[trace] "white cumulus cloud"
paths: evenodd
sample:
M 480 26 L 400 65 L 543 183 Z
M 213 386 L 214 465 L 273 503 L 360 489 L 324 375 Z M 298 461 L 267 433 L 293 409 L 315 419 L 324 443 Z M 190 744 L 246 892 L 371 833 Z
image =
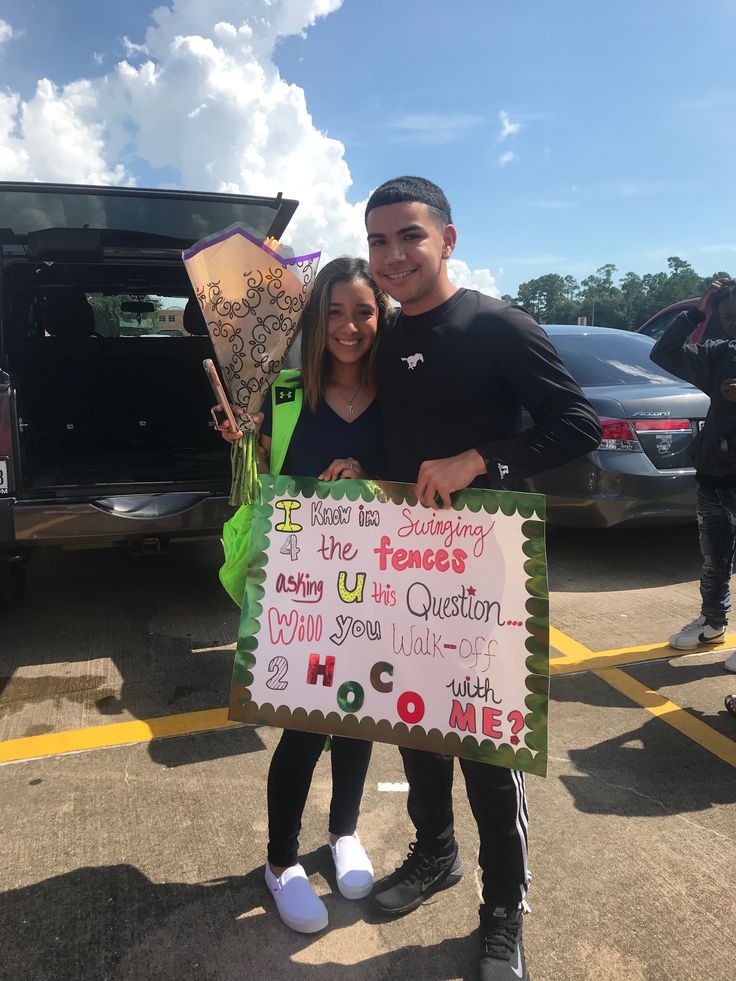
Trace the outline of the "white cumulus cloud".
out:
M 304 90 L 282 79 L 273 57 L 278 39 L 302 34 L 319 19 L 339 9 L 343 0 L 194 0 L 173 0 L 153 11 L 145 38 L 121 39 L 127 56 L 106 73 L 60 86 L 42 78 L 28 101 L 11 91 L 0 92 L 0 178 L 111 184 L 135 183 L 132 160 L 139 157 L 154 167 L 175 168 L 179 185 L 189 189 L 265 195 L 280 192 L 301 202 L 287 234 L 296 248 L 322 247 L 329 258 L 341 254 L 366 254 L 363 202 L 349 202 L 352 180 L 342 143 L 317 129 L 308 110 Z M 489 270 L 472 270 L 459 260 L 452 260 L 455 277 L 488 293 L 496 289 Z M 464 117 L 455 121 L 456 129 L 465 129 L 475 121 Z
M 489 269 L 471 269 L 464 261 L 452 258 L 448 262 L 448 273 L 450 281 L 457 287 L 474 289 L 494 297 L 500 297 L 500 292 L 496 285 L 495 278 Z
M 522 129 L 522 124 L 518 122 L 511 122 L 508 113 L 504 110 L 500 110 L 498 117 L 501 124 L 501 128 L 498 139 L 501 143 L 510 136 L 515 136 Z
M 1 45 L 7 42 L 15 35 L 12 27 L 8 22 L 3 19 L 0 19 L 0 45 Z
M 499 156 L 498 161 L 501 166 L 505 166 L 512 162 L 518 160 L 517 154 L 513 151 L 506 151 Z
M 146 45 L 132 42 L 126 35 L 121 38 L 123 48 L 126 58 L 134 58 L 138 56 L 145 55 L 149 53 Z

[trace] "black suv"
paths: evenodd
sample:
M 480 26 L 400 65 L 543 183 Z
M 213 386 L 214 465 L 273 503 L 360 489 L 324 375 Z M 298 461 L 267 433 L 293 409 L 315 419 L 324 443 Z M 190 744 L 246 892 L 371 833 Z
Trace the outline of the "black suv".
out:
M 18 602 L 24 589 L 24 561 L 35 547 L 125 545 L 152 552 L 175 540 L 217 536 L 231 511 L 227 504 L 230 479 L 229 451 L 209 425 L 212 397 L 201 363 L 213 354 L 210 339 L 181 260 L 181 251 L 205 236 L 238 221 L 259 236 L 281 237 L 298 204 L 295 200 L 157 190 L 0 182 L 0 607 Z

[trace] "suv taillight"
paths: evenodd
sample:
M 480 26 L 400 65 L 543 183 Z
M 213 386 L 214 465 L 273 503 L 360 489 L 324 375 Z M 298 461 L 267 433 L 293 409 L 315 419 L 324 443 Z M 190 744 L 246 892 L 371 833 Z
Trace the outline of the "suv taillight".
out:
M 643 449 L 630 423 L 626 420 L 602 417 L 600 421 L 602 430 L 602 438 L 598 449 L 635 452 L 643 452 Z

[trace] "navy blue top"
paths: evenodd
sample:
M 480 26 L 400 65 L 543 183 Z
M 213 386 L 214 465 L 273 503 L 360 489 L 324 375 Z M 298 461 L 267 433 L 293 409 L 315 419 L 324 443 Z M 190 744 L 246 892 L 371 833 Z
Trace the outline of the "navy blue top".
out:
M 282 473 L 316 478 L 336 459 L 351 457 L 358 461 L 369 476 L 376 476 L 381 473 L 383 462 L 382 427 L 378 401 L 374 398 L 373 403 L 351 422 L 346 422 L 322 399 L 313 414 L 307 406 L 303 406 L 291 439 L 282 468 Z M 267 397 L 263 403 L 264 421 L 260 429 L 264 436 L 270 437 L 272 430 L 272 411 L 271 398 Z

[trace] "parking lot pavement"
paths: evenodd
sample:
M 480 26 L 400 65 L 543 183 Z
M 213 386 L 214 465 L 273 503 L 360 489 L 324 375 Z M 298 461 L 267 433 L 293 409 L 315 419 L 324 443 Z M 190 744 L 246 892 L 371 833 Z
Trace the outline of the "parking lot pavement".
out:
M 325 759 L 317 769 L 302 838 L 304 862 L 331 915 L 328 931 L 313 938 L 292 934 L 275 917 L 261 880 L 266 837 L 264 802 L 268 759 L 279 733 L 266 728 L 221 728 L 237 617 L 215 583 L 217 548 L 201 546 L 145 561 L 122 554 L 48 555 L 32 571 L 28 606 L 0 621 L 0 759 L 21 759 L 0 768 L 0 819 L 3 831 L 0 974 L 2 981 L 117 981 L 323 979 L 457 979 L 474 977 L 478 892 L 472 864 L 478 838 L 460 785 L 456 790 L 458 835 L 466 860 L 465 878 L 406 918 L 383 922 L 366 902 L 349 903 L 337 895 L 324 838 L 329 800 L 329 769 Z M 724 649 L 676 657 L 661 645 L 668 633 L 695 615 L 699 564 L 693 528 L 623 535 L 553 532 L 550 537 L 553 639 L 550 769 L 547 779 L 528 778 L 531 814 L 532 913 L 525 922 L 526 946 L 533 981 L 678 981 L 731 979 L 735 934 L 731 903 L 736 838 L 733 722 L 721 706 L 736 677 L 723 673 Z M 410 834 L 401 766 L 394 747 L 375 746 L 359 830 L 380 875 L 402 860 Z M 211 731 L 149 739 L 177 725 Z

